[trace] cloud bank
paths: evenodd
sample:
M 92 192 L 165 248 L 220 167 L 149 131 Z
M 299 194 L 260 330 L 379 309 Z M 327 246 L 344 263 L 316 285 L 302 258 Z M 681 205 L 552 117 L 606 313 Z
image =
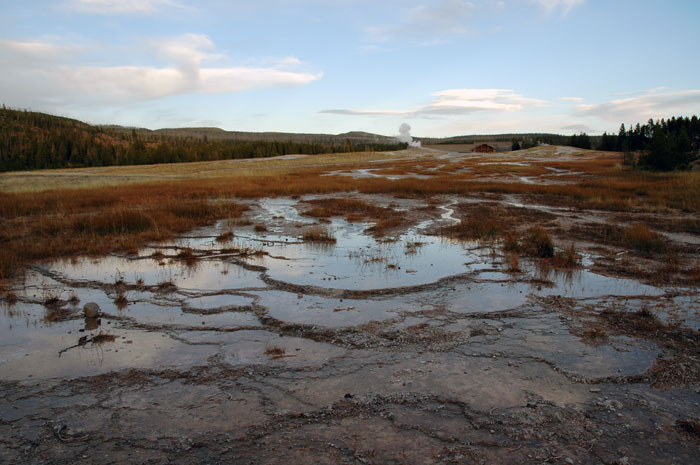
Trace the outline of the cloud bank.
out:
M 373 116 L 414 116 L 419 117 L 464 115 L 482 111 L 503 112 L 513 112 L 522 110 L 528 107 L 544 105 L 545 101 L 522 96 L 509 89 L 450 89 L 433 93 L 434 98 L 432 102 L 419 108 L 407 110 L 377 109 L 354 110 L 348 109 L 332 109 L 324 110 L 320 113 L 346 115 Z
M 69 5 L 74 10 L 81 12 L 104 14 L 126 13 L 135 14 L 152 13 L 156 11 L 162 6 L 177 6 L 172 0 L 72 0 Z
M 643 122 L 650 118 L 655 119 L 681 115 L 696 114 L 700 108 L 700 90 L 690 90 L 659 92 L 653 90 L 648 94 L 635 97 L 619 99 L 603 103 L 577 106 L 576 114 L 580 116 L 590 116 L 609 121 L 630 121 Z
M 59 45 L 40 41 L 0 41 L 0 66 L 5 70 L 0 76 L 0 85 L 6 94 L 22 106 L 48 103 L 117 104 L 156 99 L 179 94 L 220 94 L 254 89 L 285 88 L 308 84 L 322 77 L 322 73 L 301 72 L 289 70 L 301 61 L 293 57 L 288 57 L 275 66 L 215 66 L 210 63 L 225 61 L 223 55 L 216 52 L 214 44 L 206 35 L 186 34 L 172 39 L 150 41 L 150 48 L 153 54 L 166 62 L 164 66 L 139 66 L 127 65 L 105 66 L 75 65 L 70 62 L 80 53 L 80 47 Z

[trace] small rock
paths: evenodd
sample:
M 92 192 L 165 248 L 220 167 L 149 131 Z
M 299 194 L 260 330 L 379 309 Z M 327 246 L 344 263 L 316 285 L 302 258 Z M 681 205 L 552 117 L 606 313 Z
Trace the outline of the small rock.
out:
M 346 393 L 344 396 L 345 399 L 352 399 L 354 396 L 351 394 L 350 393 Z
M 94 302 L 90 302 L 85 304 L 83 308 L 85 316 L 85 317 L 90 318 L 94 318 L 98 317 L 100 312 L 100 308 L 98 304 Z
M 601 392 L 601 389 L 599 388 L 591 388 L 589 391 L 592 393 L 597 393 Z
M 574 460 L 570 459 L 572 458 L 567 457 L 565 460 L 566 463 L 572 465 L 574 464 Z

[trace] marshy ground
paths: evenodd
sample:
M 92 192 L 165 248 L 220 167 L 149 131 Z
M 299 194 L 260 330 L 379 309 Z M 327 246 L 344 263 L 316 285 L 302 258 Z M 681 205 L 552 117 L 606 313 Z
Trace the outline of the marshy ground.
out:
M 619 166 L 619 154 L 547 146 L 509 154 L 480 155 L 423 149 L 392 153 L 175 165 L 161 169 L 165 180 L 144 186 L 144 175 L 157 178 L 158 168 L 116 168 L 2 175 L 2 283 L 0 323 L 0 461 L 4 463 L 563 463 L 696 463 L 700 458 L 700 178 L 697 173 L 654 174 L 629 172 Z M 84 319 L 82 306 L 94 301 L 102 308 L 99 319 Z M 21 192 L 21 186 L 41 179 L 48 192 Z

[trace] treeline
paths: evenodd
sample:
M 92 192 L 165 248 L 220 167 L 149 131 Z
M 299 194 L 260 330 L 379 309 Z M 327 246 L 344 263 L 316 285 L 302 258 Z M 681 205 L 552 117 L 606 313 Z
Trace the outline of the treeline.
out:
M 384 151 L 405 149 L 407 144 L 397 142 L 392 144 L 364 142 L 340 139 L 333 144 L 307 143 L 292 141 L 262 141 L 210 140 L 206 137 L 183 137 L 160 134 L 150 131 L 112 127 L 93 126 L 79 121 L 36 112 L 8 109 L 3 106 L 0 110 L 0 171 L 27 170 L 55 168 L 171 163 L 249 158 L 258 158 L 292 154 L 304 154 L 339 153 L 359 151 Z
M 598 149 L 622 152 L 626 154 L 625 163 L 658 170 L 686 169 L 689 163 L 695 160 L 700 146 L 700 121 L 696 115 L 689 117 L 675 117 L 654 121 L 650 119 L 646 124 L 642 125 L 638 123 L 632 128 L 626 129 L 624 124 L 621 125 L 617 135 L 604 133 Z M 635 152 L 640 154 L 638 159 L 633 155 Z
M 517 142 L 521 147 L 526 148 L 532 147 L 539 144 L 560 145 L 565 145 L 568 139 L 567 136 L 557 134 L 545 133 L 520 133 L 516 134 L 479 135 L 459 136 L 439 139 L 435 138 L 415 138 L 425 145 L 454 145 L 471 144 L 485 141 L 498 142 Z
M 666 171 L 687 169 L 690 163 L 697 159 L 700 148 L 700 122 L 697 116 L 690 117 L 675 117 L 654 121 L 650 119 L 645 125 L 638 124 L 628 129 L 622 124 L 617 134 L 611 134 L 603 133 L 602 137 L 590 136 L 585 133 L 576 134 L 568 137 L 563 145 L 587 149 L 595 148 L 604 151 L 615 151 L 624 153 L 623 158 L 625 164 L 631 165 L 641 168 Z M 514 138 L 513 145 L 513 150 L 520 146 Z

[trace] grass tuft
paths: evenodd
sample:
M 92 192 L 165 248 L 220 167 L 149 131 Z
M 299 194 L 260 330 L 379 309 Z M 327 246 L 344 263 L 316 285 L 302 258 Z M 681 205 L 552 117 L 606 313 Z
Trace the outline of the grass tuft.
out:
M 644 223 L 637 223 L 626 228 L 623 232 L 623 240 L 628 247 L 646 253 L 663 253 L 668 251 L 668 247 L 667 242 L 661 235 L 650 229 Z
M 552 238 L 546 230 L 540 226 L 533 226 L 527 233 L 525 237 L 525 248 L 528 253 L 536 257 L 545 258 L 550 258 L 554 256 L 554 248 Z
M 308 229 L 303 233 L 302 238 L 305 242 L 310 242 L 336 243 L 336 239 L 333 234 L 333 233 L 329 228 L 315 227 L 314 228 Z
M 581 261 L 581 257 L 576 251 L 575 243 L 571 242 L 570 245 L 565 248 L 561 251 L 556 252 L 554 255 L 553 263 L 555 267 L 562 268 L 575 268 L 580 266 Z
M 472 211 L 468 217 L 459 223 L 442 228 L 441 234 L 448 237 L 461 240 L 475 240 L 494 239 L 501 236 L 509 227 L 494 210 L 483 206 L 479 206 Z
M 228 231 L 223 233 L 216 237 L 216 241 L 221 243 L 230 242 L 234 237 L 235 236 L 233 231 Z

